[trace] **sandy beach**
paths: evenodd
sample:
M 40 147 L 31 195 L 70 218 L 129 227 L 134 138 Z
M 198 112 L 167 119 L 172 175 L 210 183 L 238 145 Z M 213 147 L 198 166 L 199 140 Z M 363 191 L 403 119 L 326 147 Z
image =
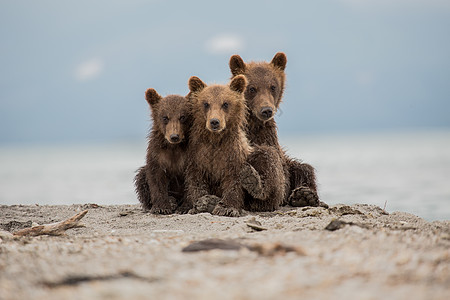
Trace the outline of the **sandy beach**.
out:
M 0 223 L 2 231 L 0 241 L 0 299 L 269 299 L 447 299 L 450 294 L 450 220 L 428 222 L 416 216 L 401 212 L 388 213 L 379 207 L 368 205 L 335 205 L 328 209 L 307 207 L 301 208 L 285 207 L 276 212 L 264 213 L 250 213 L 238 218 L 221 217 L 208 214 L 155 216 L 142 211 L 138 205 L 99 206 L 94 204 L 58 206 L 21 205 L 0 206 Z M 89 211 L 81 221 L 87 227 L 70 229 L 62 236 L 17 237 L 9 234 L 25 227 L 62 221 L 84 210 Z

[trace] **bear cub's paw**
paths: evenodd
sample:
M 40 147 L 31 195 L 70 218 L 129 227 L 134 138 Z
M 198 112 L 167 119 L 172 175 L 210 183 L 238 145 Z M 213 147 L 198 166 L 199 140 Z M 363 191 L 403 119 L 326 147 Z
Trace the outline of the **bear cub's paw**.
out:
M 192 207 L 193 206 L 189 205 L 183 203 L 182 205 L 178 207 L 175 211 L 175 213 L 180 214 L 188 214 L 192 208 Z
M 194 207 L 190 210 L 189 211 L 190 214 L 203 213 L 207 212 L 208 213 L 212 213 L 214 209 L 219 202 L 220 198 L 214 195 L 206 195 L 201 197 L 194 203 Z
M 168 215 L 173 213 L 173 210 L 169 208 L 164 208 L 152 207 L 150 211 L 150 213 L 155 214 Z
M 168 202 L 163 205 L 158 205 L 160 206 L 153 205 L 151 209 L 150 208 L 150 213 L 155 214 L 159 214 L 164 215 L 173 214 L 177 206 L 177 202 L 175 198 L 171 196 L 168 197 Z
M 240 173 L 240 180 L 243 188 L 253 197 L 260 200 L 264 200 L 266 198 L 264 193 L 262 181 L 260 176 L 258 172 L 249 164 L 244 164 L 244 165 Z
M 213 215 L 225 216 L 232 217 L 237 217 L 241 216 L 241 213 L 239 209 L 234 208 L 230 207 L 225 207 L 220 201 L 216 206 L 212 212 Z
M 319 198 L 316 192 L 305 186 L 300 186 L 293 190 L 289 198 L 289 204 L 292 206 L 297 207 L 312 206 L 316 207 L 321 205 L 320 204 Z

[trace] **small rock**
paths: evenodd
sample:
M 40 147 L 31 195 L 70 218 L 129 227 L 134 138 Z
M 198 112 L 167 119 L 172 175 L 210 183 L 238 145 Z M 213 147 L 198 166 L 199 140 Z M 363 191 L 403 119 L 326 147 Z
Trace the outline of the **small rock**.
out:
M 329 207 L 329 205 L 324 202 L 320 201 L 319 202 L 319 207 L 324 207 L 322 208 L 328 209 Z
M 365 224 L 352 222 L 348 222 L 340 220 L 334 219 L 336 220 L 332 220 L 325 228 L 326 230 L 333 231 L 343 228 L 346 225 L 356 226 L 360 228 L 368 229 L 372 226 Z
M 122 217 L 129 215 L 134 214 L 134 211 L 126 210 L 128 211 L 123 211 L 119 212 L 119 216 Z
M 81 206 L 83 210 L 88 209 L 93 209 L 100 208 L 101 206 L 97 204 L 93 203 L 89 203 L 85 204 Z
M 246 224 L 249 227 L 257 231 L 260 231 L 267 230 L 267 228 L 263 227 L 261 223 L 254 218 L 256 217 L 253 217 L 247 221 Z
M 326 230 L 333 231 L 343 228 L 344 226 L 348 224 L 347 222 L 339 220 L 332 220 L 325 228 Z

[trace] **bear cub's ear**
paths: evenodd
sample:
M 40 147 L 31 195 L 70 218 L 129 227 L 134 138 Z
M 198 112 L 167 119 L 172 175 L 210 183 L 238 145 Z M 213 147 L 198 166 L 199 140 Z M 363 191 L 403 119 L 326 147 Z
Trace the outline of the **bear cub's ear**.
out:
M 158 103 L 162 98 L 156 91 L 156 90 L 152 88 L 148 88 L 150 89 L 147 89 L 145 94 L 147 102 L 152 106 Z
M 229 65 L 230 69 L 233 76 L 236 76 L 240 74 L 244 74 L 246 69 L 245 64 L 242 58 L 238 55 L 234 55 L 230 58 Z
M 192 93 L 197 92 L 203 90 L 206 86 L 206 84 L 199 78 L 195 76 L 191 76 L 193 77 L 190 77 L 189 82 L 188 81 L 189 88 Z
M 230 83 L 230 89 L 237 92 L 242 94 L 244 92 L 247 85 L 247 81 L 244 75 L 239 75 L 235 77 L 234 77 Z
M 282 52 L 278 52 L 273 58 L 271 62 L 274 66 L 279 68 L 282 70 L 284 70 L 286 66 L 287 62 L 287 58 L 285 54 Z

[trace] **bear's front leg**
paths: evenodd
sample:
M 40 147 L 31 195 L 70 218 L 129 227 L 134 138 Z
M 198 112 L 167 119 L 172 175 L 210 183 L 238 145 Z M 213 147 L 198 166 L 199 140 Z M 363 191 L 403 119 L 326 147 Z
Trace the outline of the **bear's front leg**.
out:
M 159 168 L 153 169 L 149 169 L 147 172 L 148 185 L 149 185 L 152 204 L 150 211 L 153 214 L 172 214 L 177 206 L 176 199 L 168 195 L 169 180 L 163 170 Z
M 239 181 L 229 178 L 225 178 L 222 183 L 223 189 L 222 198 L 216 206 L 212 212 L 212 214 L 223 216 L 236 217 L 240 217 L 243 205 L 244 193 L 241 185 Z
M 203 197 L 209 196 L 209 190 L 208 185 L 204 179 L 201 172 L 194 163 L 190 163 L 186 170 L 186 189 L 187 193 L 184 205 L 192 207 L 187 213 L 194 214 L 207 211 L 202 211 Z
M 275 147 L 264 145 L 255 145 L 251 154 L 248 156 L 247 161 L 243 166 L 240 175 L 242 186 L 249 194 L 253 198 L 246 202 L 246 209 L 253 211 L 272 211 L 278 208 L 284 201 L 286 192 L 289 188 L 288 181 L 282 159 L 280 150 Z

